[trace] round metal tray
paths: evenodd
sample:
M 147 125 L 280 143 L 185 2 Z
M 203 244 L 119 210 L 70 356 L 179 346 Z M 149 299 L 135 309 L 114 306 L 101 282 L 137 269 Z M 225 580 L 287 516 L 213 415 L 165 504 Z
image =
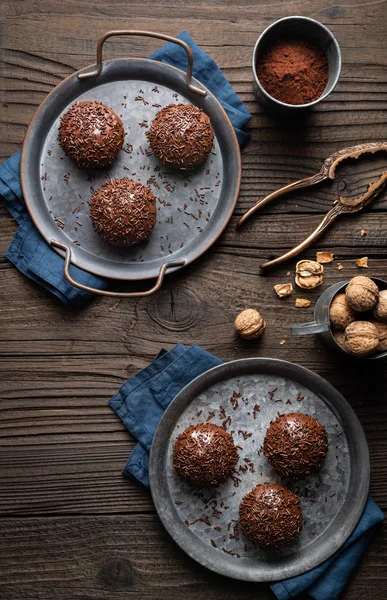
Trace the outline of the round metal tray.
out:
M 259 582 L 277 581 L 305 573 L 329 558 L 343 545 L 358 523 L 368 496 L 370 469 L 368 448 L 363 430 L 354 412 L 342 396 L 321 377 L 302 367 L 285 361 L 259 358 L 234 361 L 214 368 L 198 377 L 181 391 L 166 410 L 156 431 L 150 455 L 150 483 L 153 500 L 160 519 L 174 540 L 189 556 L 208 568 L 223 575 L 242 580 Z M 234 478 L 213 491 L 196 491 L 178 478 L 172 470 L 172 449 L 177 435 L 189 425 L 207 420 L 220 425 L 226 416 L 230 416 L 232 422 L 227 425 L 241 449 L 239 464 Z M 296 483 L 281 479 L 271 468 L 263 454 L 259 452 L 268 424 L 279 412 L 304 412 L 316 417 L 326 426 L 329 442 L 329 452 L 322 468 L 318 473 Z M 239 503 L 244 495 L 257 484 L 271 481 L 279 482 L 289 487 L 301 496 L 304 519 L 304 526 L 297 542 L 278 552 L 266 552 L 249 541 L 237 527 Z
M 98 42 L 97 69 L 91 72 L 89 66 L 65 79 L 51 92 L 39 107 L 26 133 L 21 157 L 21 178 L 24 197 L 33 221 L 45 239 L 61 254 L 66 253 L 68 260 L 66 276 L 70 262 L 90 273 L 119 280 L 141 280 L 164 275 L 166 269 L 173 271 L 195 260 L 211 246 L 225 228 L 234 210 L 240 187 L 241 171 L 240 150 L 232 124 L 219 102 L 200 82 L 192 79 L 193 56 L 189 46 L 180 40 L 159 34 L 134 31 L 119 31 L 106 33 Z M 117 248 L 104 242 L 94 230 L 89 216 L 88 203 L 92 192 L 109 178 L 130 177 L 149 186 L 158 198 L 156 227 L 147 241 L 127 249 Z M 75 100 L 95 100 L 104 102 L 114 109 L 123 120 L 126 132 L 124 147 L 117 158 L 108 168 L 90 171 L 78 169 L 64 154 L 57 141 L 58 127 L 61 116 Z M 159 108 L 174 103 L 190 103 L 196 105 L 209 115 L 215 134 L 214 148 L 203 167 L 188 172 L 170 171 L 161 165 L 153 155 L 147 143 L 146 132 Z M 163 63 L 147 59 L 119 59 L 102 62 L 102 49 L 104 41 L 112 35 L 148 35 L 175 42 L 184 47 L 188 56 L 188 68 L 187 73 Z

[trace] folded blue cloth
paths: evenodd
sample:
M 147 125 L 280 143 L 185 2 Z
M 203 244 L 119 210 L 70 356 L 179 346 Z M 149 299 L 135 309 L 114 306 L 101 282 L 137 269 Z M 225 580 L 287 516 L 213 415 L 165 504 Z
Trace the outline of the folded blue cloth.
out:
M 94 296 L 93 295 L 77 288 L 68 283 L 64 276 L 64 259 L 56 253 L 43 238 L 34 225 L 23 200 L 20 182 L 20 150 L 0 165 L 0 195 L 4 198 L 7 209 L 19 224 L 16 234 L 5 255 L 21 272 L 35 282 L 44 287 L 68 305 L 81 306 Z M 101 289 L 106 289 L 108 281 L 90 274 L 72 265 L 69 270 L 75 280 L 83 284 Z
M 189 45 L 193 53 L 193 76 L 206 86 L 220 102 L 228 115 L 237 135 L 239 143 L 243 145 L 251 135 L 244 130 L 252 116 L 224 76 L 220 69 L 211 57 L 202 50 L 193 40 L 186 30 L 177 36 Z M 187 66 L 187 55 L 184 49 L 174 43 L 170 42 L 149 56 L 150 59 L 156 60 L 167 63 L 180 69 L 186 72 Z
M 83 306 L 93 295 L 74 287 L 65 280 L 63 272 L 63 260 L 45 241 L 35 227 L 24 204 L 20 183 L 20 150 L 0 165 L 0 195 L 4 197 L 6 206 L 19 225 L 16 235 L 5 256 L 25 275 L 57 296 L 66 304 L 76 306 Z M 212 58 L 200 49 L 184 30 L 179 37 L 191 46 L 194 57 L 194 76 L 210 89 L 224 107 L 234 127 L 240 143 L 244 143 L 250 135 L 243 130 L 251 116 Z M 187 59 L 184 49 L 175 44 L 169 43 L 150 56 L 153 60 L 163 61 L 186 71 Z M 75 280 L 83 284 L 105 290 L 108 286 L 108 280 L 89 274 L 73 265 L 70 270 Z
M 149 487 L 148 460 L 153 437 L 158 423 L 165 409 L 181 389 L 196 377 L 209 369 L 222 363 L 221 360 L 196 345 L 189 348 L 180 343 L 127 381 L 109 403 L 138 442 L 128 460 L 123 472 L 126 477 L 136 480 Z M 279 600 L 290 600 L 305 592 L 316 600 L 335 600 L 340 595 L 352 572 L 364 553 L 376 525 L 384 519 L 384 515 L 370 497 L 361 518 L 354 532 L 341 549 L 331 558 L 318 567 L 300 576 L 284 581 L 271 584 L 271 588 Z

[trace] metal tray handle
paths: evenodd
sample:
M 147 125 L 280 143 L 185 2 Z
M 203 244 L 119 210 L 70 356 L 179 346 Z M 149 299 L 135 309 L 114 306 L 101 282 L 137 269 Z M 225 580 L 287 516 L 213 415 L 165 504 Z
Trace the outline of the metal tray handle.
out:
M 81 80 L 98 76 L 101 72 L 103 63 L 102 53 L 103 55 L 103 45 L 108 38 L 116 36 L 126 36 L 130 35 L 143 36 L 157 38 L 180 45 L 186 51 L 188 59 L 188 65 L 186 78 L 188 89 L 202 96 L 206 96 L 206 92 L 191 84 L 193 67 L 193 54 L 191 49 L 187 43 L 179 39 L 167 35 L 154 32 L 138 30 L 113 30 L 104 34 L 98 41 L 97 45 L 96 68 L 95 70 L 85 73 L 78 74 L 78 78 Z
M 55 240 L 51 240 L 50 245 L 55 248 L 58 248 L 65 251 L 64 274 L 66 279 L 71 285 L 88 292 L 101 295 L 113 297 L 126 298 L 143 297 L 152 295 L 160 289 L 163 283 L 164 277 L 167 269 L 184 265 L 185 261 L 183 260 L 165 263 L 161 267 L 155 284 L 151 289 L 140 292 L 117 292 L 97 289 L 77 282 L 70 275 L 69 269 L 71 262 L 71 249 L 65 244 Z

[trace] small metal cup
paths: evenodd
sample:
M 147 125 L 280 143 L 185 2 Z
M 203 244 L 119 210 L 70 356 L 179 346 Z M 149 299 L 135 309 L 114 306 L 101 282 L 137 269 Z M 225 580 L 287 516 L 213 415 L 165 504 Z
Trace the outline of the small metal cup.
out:
M 307 110 L 326 98 L 334 89 L 338 81 L 341 71 L 341 53 L 339 45 L 336 39 L 329 29 L 314 19 L 301 16 L 292 16 L 283 18 L 275 22 L 265 29 L 256 42 L 253 53 L 252 66 L 254 77 L 254 95 L 262 107 L 269 112 L 284 116 L 300 116 Z M 305 39 L 309 40 L 324 50 L 328 64 L 328 82 L 322 95 L 313 102 L 299 105 L 288 104 L 274 98 L 264 89 L 259 80 L 256 69 L 257 63 L 266 47 L 275 41 L 287 37 Z
M 387 351 L 379 351 L 372 355 L 360 357 L 352 354 L 347 351 L 337 343 L 333 335 L 330 324 L 329 313 L 331 304 L 335 296 L 340 293 L 343 293 L 349 281 L 342 281 L 331 286 L 326 289 L 317 300 L 314 311 L 314 321 L 308 323 L 293 325 L 291 328 L 292 335 L 297 336 L 316 334 L 320 335 L 323 342 L 327 347 L 335 350 L 352 358 L 367 360 L 374 360 L 383 358 L 387 359 Z M 381 279 L 370 277 L 377 285 L 380 290 L 387 289 L 387 282 Z

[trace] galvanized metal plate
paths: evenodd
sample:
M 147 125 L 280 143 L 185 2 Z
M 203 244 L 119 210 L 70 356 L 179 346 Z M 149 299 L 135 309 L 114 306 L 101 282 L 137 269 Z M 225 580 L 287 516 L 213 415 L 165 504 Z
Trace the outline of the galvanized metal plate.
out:
M 153 500 L 160 519 L 177 544 L 193 559 L 215 572 L 241 580 L 261 582 L 276 581 L 299 575 L 315 567 L 333 555 L 344 543 L 358 523 L 368 496 L 370 469 L 368 449 L 363 430 L 354 412 L 342 396 L 321 377 L 302 367 L 285 361 L 258 358 L 233 361 L 212 369 L 198 377 L 180 392 L 165 412 L 155 434 L 150 457 L 150 481 Z M 177 435 L 189 425 L 210 419 L 211 423 L 221 424 L 227 414 L 231 419 L 228 428 L 241 448 L 237 476 L 213 491 L 198 492 L 180 480 L 174 473 L 172 467 L 172 448 Z M 278 412 L 304 412 L 316 417 L 327 429 L 329 444 L 328 456 L 321 470 L 304 480 L 294 483 L 280 478 L 271 468 L 265 457 L 259 453 L 267 427 Z M 301 496 L 304 519 L 304 527 L 297 541 L 280 552 L 267 552 L 255 545 L 236 528 L 240 501 L 245 494 L 257 484 L 271 481 L 282 483 Z
M 164 263 L 173 260 L 184 260 L 187 265 L 208 249 L 221 233 L 230 219 L 238 197 L 241 175 L 240 152 L 235 133 L 226 113 L 213 95 L 209 91 L 204 98 L 187 88 L 185 73 L 168 65 L 146 59 L 120 59 L 104 62 L 101 75 L 90 79 L 78 80 L 78 73 L 87 72 L 87 68 L 67 78 L 50 93 L 38 110 L 27 132 L 23 147 L 21 165 L 22 187 L 28 209 L 37 227 L 47 241 L 57 240 L 71 246 L 72 262 L 81 268 L 101 276 L 127 280 L 145 279 L 156 276 Z M 130 177 L 149 186 L 158 198 L 157 223 L 149 239 L 145 242 L 127 249 L 117 248 L 103 241 L 94 230 L 89 216 L 88 203 L 92 192 L 109 178 Z M 104 102 L 116 111 L 123 120 L 126 134 L 124 147 L 115 161 L 107 169 L 88 171 L 79 169 L 65 155 L 59 146 L 57 139 L 60 117 L 75 100 L 96 100 Z M 204 166 L 189 172 L 169 171 L 160 164 L 150 151 L 146 136 L 146 131 L 160 107 L 174 103 L 193 103 L 210 115 L 215 134 L 214 148 Z M 199 82 L 193 81 L 198 87 L 205 89 Z

